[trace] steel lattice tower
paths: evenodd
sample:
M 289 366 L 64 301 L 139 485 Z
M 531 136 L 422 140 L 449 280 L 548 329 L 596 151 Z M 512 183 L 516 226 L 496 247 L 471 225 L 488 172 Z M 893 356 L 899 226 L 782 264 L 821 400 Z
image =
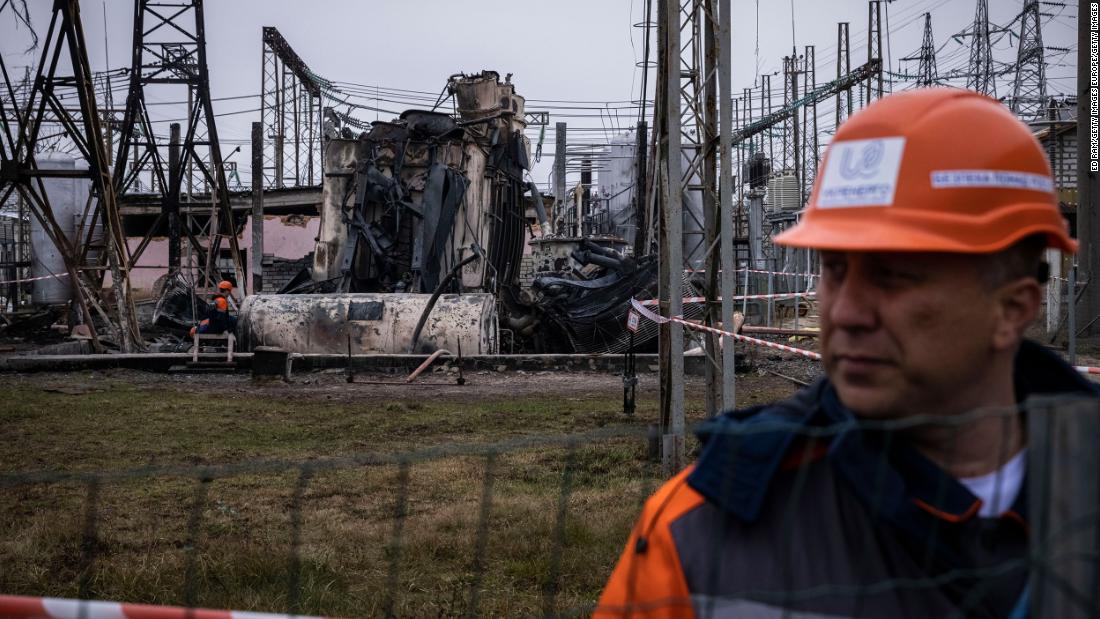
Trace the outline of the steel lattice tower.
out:
M 996 98 L 996 83 L 993 63 L 988 10 L 988 0 L 977 0 L 974 22 L 972 26 L 967 88 Z
M 813 99 L 807 106 L 802 118 L 803 152 L 802 161 L 803 173 L 802 177 L 803 187 L 802 196 L 803 204 L 809 196 L 816 178 L 820 150 L 819 139 L 817 100 Z M 817 89 L 816 70 L 816 57 L 815 46 L 808 44 L 805 48 L 805 65 L 806 77 L 803 83 L 803 92 L 812 93 Z
M 263 27 L 263 84 L 261 102 L 261 112 L 265 141 L 263 157 L 264 188 L 302 187 L 319 185 L 321 181 L 321 117 L 322 85 L 275 27 Z
M 931 24 L 931 13 L 925 13 L 925 19 L 923 37 L 919 58 L 918 78 L 917 82 L 918 86 L 931 86 L 935 84 L 938 78 L 935 50 L 933 35 Z
M 25 97 L 18 97 L 4 62 L 0 57 L 4 86 L 0 100 L 0 205 L 16 191 L 63 258 L 76 307 L 90 331 L 95 349 L 101 349 L 93 318 L 93 312 L 110 325 L 123 352 L 135 352 L 141 348 L 141 336 L 130 288 L 129 270 L 133 262 L 126 244 L 99 110 L 97 106 L 78 0 L 55 0 L 35 79 Z M 88 178 L 92 189 L 74 239 L 66 231 L 70 222 L 58 220 L 43 178 Z M 41 169 L 37 160 L 42 143 L 55 144 L 68 143 L 80 163 L 73 169 Z M 106 272 L 111 274 L 114 308 L 99 294 Z M 101 225 L 104 237 L 96 241 L 94 231 Z M 75 96 L 78 105 L 65 104 Z
M 1027 119 L 1036 118 L 1044 113 L 1047 98 L 1046 89 L 1044 50 L 1041 32 L 1040 11 L 1039 0 L 1025 0 L 1020 20 L 1020 34 L 1011 108 L 1019 117 Z
M 731 91 L 730 10 L 729 0 L 658 0 L 658 38 L 660 51 L 654 117 L 654 167 L 658 174 L 650 202 L 656 206 L 654 216 L 646 219 L 656 225 L 656 236 L 659 240 L 660 310 L 667 315 L 682 316 L 685 270 L 705 266 L 706 324 L 732 324 L 734 284 L 733 158 L 729 135 L 735 112 Z M 682 466 L 686 457 L 683 372 L 684 330 L 680 324 L 662 324 L 660 334 L 660 420 L 664 469 L 671 472 Z M 705 341 L 708 360 L 706 401 L 708 411 L 732 406 L 734 393 L 732 339 L 719 346 L 718 337 L 708 336 Z M 696 199 L 703 212 L 692 213 Z
M 162 212 L 131 258 L 136 262 L 155 231 L 167 223 L 170 242 L 170 269 L 179 269 L 181 235 L 190 239 L 194 262 L 202 281 L 212 285 L 220 278 L 217 266 L 222 239 L 227 239 L 238 285 L 246 290 L 246 280 L 237 241 L 238 223 L 231 212 L 225 169 L 211 102 L 206 54 L 203 0 L 153 2 L 149 0 L 135 0 L 132 56 L 129 91 L 115 156 L 115 185 L 119 195 L 126 195 L 144 176 L 162 197 Z M 146 100 L 146 88 L 176 85 L 176 93 L 187 97 L 176 112 L 188 121 L 180 145 L 171 147 L 154 131 Z M 209 193 L 209 200 L 196 201 L 188 210 L 186 223 L 181 222 L 180 205 L 191 202 L 195 192 Z M 211 204 L 206 216 L 195 216 L 200 204 Z
M 851 72 L 851 62 L 849 28 L 849 22 L 839 22 L 838 27 L 836 73 L 837 80 Z M 834 128 L 838 128 L 850 114 L 854 103 L 852 89 L 839 90 L 836 95 L 835 116 Z
M 884 57 L 883 52 L 881 0 L 870 0 L 868 7 L 868 64 L 878 60 L 881 66 Z M 866 83 L 866 96 L 865 105 L 869 104 L 875 98 L 882 98 L 884 92 L 883 73 L 880 68 L 876 76 L 869 76 Z
M 925 22 L 921 48 L 917 55 L 900 58 L 904 62 L 919 62 L 916 82 L 917 87 L 925 87 L 935 85 L 938 80 L 938 74 L 935 53 L 935 48 L 931 25 L 931 13 L 924 13 Z

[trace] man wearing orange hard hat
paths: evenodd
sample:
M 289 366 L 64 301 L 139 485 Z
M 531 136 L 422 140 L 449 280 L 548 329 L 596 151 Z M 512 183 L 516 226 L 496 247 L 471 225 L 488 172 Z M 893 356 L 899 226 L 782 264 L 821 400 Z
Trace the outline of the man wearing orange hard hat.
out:
M 227 280 L 223 280 L 218 283 L 216 292 L 212 297 L 212 303 L 207 306 L 207 316 L 198 325 L 191 328 L 189 335 L 193 337 L 196 333 L 208 333 L 219 334 L 228 331 L 236 331 L 236 318 L 230 314 L 230 304 L 232 300 L 233 284 Z
M 1059 357 L 1023 337 L 1037 315 L 1047 274 L 1043 250 L 1077 251 L 1057 207 L 1049 164 L 1031 132 L 997 101 L 970 91 L 932 87 L 888 96 L 856 114 L 839 129 L 823 160 L 812 195 L 799 223 L 773 239 L 776 244 L 819 251 L 821 271 L 817 292 L 825 377 L 783 402 L 722 414 L 697 428 L 702 445 L 698 461 L 667 483 L 647 502 L 594 613 L 598 617 L 1024 617 L 1028 606 L 1027 578 L 1026 415 L 1019 411 L 1028 398 L 1061 394 L 1096 397 L 1096 388 Z

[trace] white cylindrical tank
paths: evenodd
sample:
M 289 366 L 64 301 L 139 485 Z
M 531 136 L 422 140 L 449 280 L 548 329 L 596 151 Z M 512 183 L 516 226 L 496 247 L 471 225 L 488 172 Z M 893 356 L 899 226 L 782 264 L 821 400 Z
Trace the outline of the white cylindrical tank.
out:
M 799 185 L 794 173 L 785 171 L 774 175 L 768 181 L 768 202 L 772 211 L 782 211 L 795 212 L 802 208 Z
M 44 277 L 32 284 L 32 302 L 37 305 L 50 305 L 67 303 L 71 297 L 71 281 L 69 277 L 54 278 L 49 276 L 65 273 L 66 268 L 61 252 L 54 244 L 37 218 L 32 216 L 30 220 L 30 237 L 32 249 L 31 278 Z M 56 222 L 70 242 L 75 240 L 74 222 L 78 220 L 88 199 L 91 183 L 89 178 L 44 178 L 42 182 Z M 36 160 L 40 169 L 63 170 L 76 170 L 76 161 L 72 156 L 61 154 L 51 154 L 44 156 L 38 156 Z
M 295 353 L 348 354 L 349 340 L 352 353 L 407 354 L 416 326 L 431 296 L 427 294 L 353 293 L 348 294 L 274 295 L 254 295 L 247 297 L 240 310 L 238 332 L 242 350 L 251 350 L 258 346 L 274 346 Z M 498 350 L 498 318 L 494 296 L 486 293 L 440 295 L 420 335 L 415 352 L 426 353 L 442 348 L 456 354 L 473 355 L 496 354 Z

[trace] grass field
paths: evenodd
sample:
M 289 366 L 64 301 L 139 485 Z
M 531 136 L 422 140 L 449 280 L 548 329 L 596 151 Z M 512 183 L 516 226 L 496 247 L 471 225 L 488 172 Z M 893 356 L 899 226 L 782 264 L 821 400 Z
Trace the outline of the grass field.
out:
M 247 377 L 185 377 L 121 372 L 106 374 L 0 376 L 0 416 L 6 448 L 0 452 L 0 472 L 108 472 L 112 475 L 95 485 L 85 480 L 0 486 L 0 593 L 71 597 L 353 617 L 392 614 L 411 617 L 510 616 L 583 613 L 595 601 L 623 545 L 642 500 L 659 483 L 657 470 L 647 461 L 644 428 L 656 418 L 655 378 L 644 376 L 637 415 L 628 419 L 621 413 L 621 382 L 614 376 L 591 374 L 473 375 L 466 387 L 346 385 L 338 375 L 319 375 L 294 384 L 252 384 Z M 754 376 L 739 385 L 739 402 L 750 403 L 786 395 L 794 387 L 778 378 Z M 595 431 L 635 436 L 550 444 L 531 437 L 581 435 Z M 223 466 L 274 460 L 306 465 L 228 470 Z M 689 418 L 702 418 L 698 382 L 689 383 Z M 438 446 L 466 446 L 465 455 L 423 452 Z M 512 445 L 492 455 L 474 452 L 473 445 Z M 395 454 L 419 453 L 404 465 Z

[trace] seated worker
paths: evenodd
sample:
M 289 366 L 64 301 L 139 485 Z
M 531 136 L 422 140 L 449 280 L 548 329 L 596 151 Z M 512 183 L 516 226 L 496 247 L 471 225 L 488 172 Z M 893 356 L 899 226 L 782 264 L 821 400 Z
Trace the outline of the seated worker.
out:
M 1024 617 L 1028 610 L 1027 415 L 1020 406 L 1033 396 L 1096 397 L 1095 386 L 1053 353 L 1023 337 L 1039 312 L 1047 270 L 1041 254 L 1048 247 L 1072 254 L 1077 248 L 1058 209 L 1050 167 L 1032 132 L 996 100 L 962 89 L 926 88 L 889 95 L 852 116 L 834 135 L 799 223 L 773 239 L 779 245 L 818 250 L 822 267 L 817 292 L 824 377 L 784 402 L 721 414 L 697 428 L 702 447 L 697 461 L 661 487 L 643 509 L 596 608 L 595 617 L 673 618 Z
M 198 326 L 192 328 L 190 332 L 191 338 L 197 333 L 206 333 L 219 334 L 227 332 L 235 332 L 237 319 L 229 313 L 229 307 L 233 286 L 229 281 L 222 280 L 218 286 L 218 291 L 214 294 L 212 303 L 207 306 L 206 318 L 201 321 Z

